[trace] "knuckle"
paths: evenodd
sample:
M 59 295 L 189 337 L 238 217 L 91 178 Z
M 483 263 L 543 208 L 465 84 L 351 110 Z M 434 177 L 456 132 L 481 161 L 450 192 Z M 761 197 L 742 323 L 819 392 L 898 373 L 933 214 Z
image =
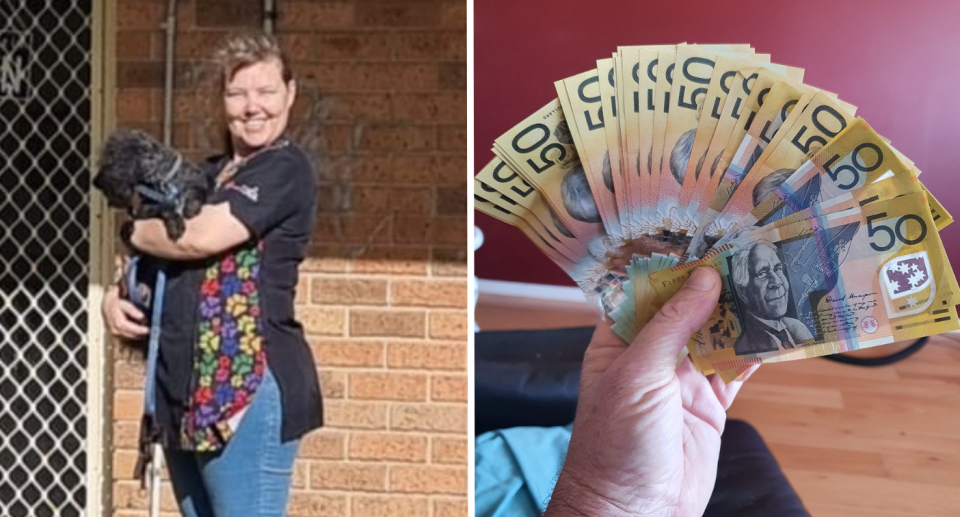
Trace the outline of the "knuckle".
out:
M 685 323 L 690 313 L 688 304 L 684 303 L 684 300 L 675 297 L 667 301 L 656 314 L 655 317 L 661 323 L 668 325 L 676 325 Z

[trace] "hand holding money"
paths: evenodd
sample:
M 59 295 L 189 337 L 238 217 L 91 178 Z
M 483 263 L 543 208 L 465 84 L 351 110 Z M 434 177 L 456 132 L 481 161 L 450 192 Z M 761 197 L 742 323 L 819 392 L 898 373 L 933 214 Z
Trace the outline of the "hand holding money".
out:
M 740 388 L 740 382 L 725 384 L 718 377 L 698 374 L 688 358 L 675 369 L 676 356 L 692 332 L 699 328 L 714 309 L 721 289 L 720 277 L 709 268 L 698 268 L 681 290 L 667 302 L 629 346 L 614 333 L 606 319 L 600 323 L 585 354 L 577 412 L 567 456 L 546 515 L 552 517 L 573 515 L 702 515 L 714 487 L 721 435 L 725 424 L 726 412 Z

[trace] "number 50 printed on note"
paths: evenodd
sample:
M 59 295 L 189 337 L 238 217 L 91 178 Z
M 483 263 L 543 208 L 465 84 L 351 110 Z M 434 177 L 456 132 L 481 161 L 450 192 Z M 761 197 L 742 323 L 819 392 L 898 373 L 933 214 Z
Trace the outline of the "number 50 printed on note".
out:
M 722 273 L 723 289 L 717 309 L 688 346 L 692 358 L 701 370 L 718 372 L 728 383 L 752 364 L 818 356 L 880 345 L 958 329 L 955 306 L 960 300 L 960 290 L 944 253 L 924 192 L 918 192 L 778 228 L 765 226 L 717 250 L 699 261 L 652 274 L 650 279 L 662 300 L 674 295 L 694 267 L 710 266 Z

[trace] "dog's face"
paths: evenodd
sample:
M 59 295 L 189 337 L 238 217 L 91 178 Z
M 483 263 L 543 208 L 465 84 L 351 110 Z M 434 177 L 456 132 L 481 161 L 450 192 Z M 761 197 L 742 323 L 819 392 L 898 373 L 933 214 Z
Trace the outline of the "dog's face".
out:
M 188 184 L 203 173 L 185 161 L 178 162 L 176 152 L 160 143 L 146 133 L 136 130 L 123 129 L 116 132 L 109 137 L 103 149 L 100 168 L 93 181 L 93 186 L 101 191 L 107 199 L 110 206 L 129 209 L 136 214 L 140 205 L 152 201 L 144 198 L 136 191 L 139 185 L 159 191 L 165 182 L 181 187 Z M 176 170 L 170 170 L 175 163 L 179 163 Z
M 136 190 L 135 192 L 136 182 L 132 177 L 115 174 L 115 170 L 101 168 L 100 172 L 94 177 L 93 186 L 102 192 L 110 207 L 117 208 L 131 208 L 135 204 Z
M 137 202 L 136 187 L 141 184 L 149 183 L 150 178 L 158 173 L 150 173 L 150 162 L 156 162 L 162 159 L 163 153 L 159 144 L 147 134 L 136 130 L 118 130 L 107 139 L 101 158 L 100 168 L 93 181 L 93 186 L 102 192 L 112 207 L 131 209 Z

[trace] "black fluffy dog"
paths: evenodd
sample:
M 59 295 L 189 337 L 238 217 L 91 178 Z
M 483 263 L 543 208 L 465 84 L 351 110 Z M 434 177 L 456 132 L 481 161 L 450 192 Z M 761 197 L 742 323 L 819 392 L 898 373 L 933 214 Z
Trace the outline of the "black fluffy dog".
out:
M 102 192 L 112 207 L 125 209 L 133 219 L 162 218 L 169 236 L 173 241 L 179 239 L 185 231 L 185 220 L 197 215 L 214 187 L 214 178 L 186 160 L 175 150 L 162 144 L 141 130 L 121 129 L 113 133 L 106 142 L 102 154 L 100 168 L 93 181 L 93 185 Z M 128 224 L 121 230 L 121 238 L 128 244 L 132 226 Z

